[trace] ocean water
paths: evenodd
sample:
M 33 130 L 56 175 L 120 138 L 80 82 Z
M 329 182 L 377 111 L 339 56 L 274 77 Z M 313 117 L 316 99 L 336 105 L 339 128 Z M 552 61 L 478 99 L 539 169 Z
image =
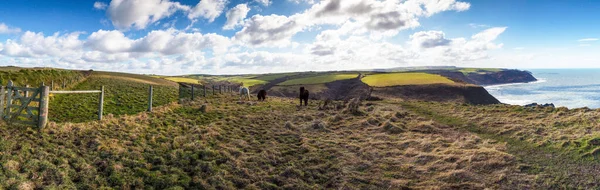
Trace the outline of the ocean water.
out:
M 564 106 L 570 108 L 575 108 L 586 107 L 595 109 L 600 107 L 600 69 L 527 69 L 539 80 L 536 82 L 500 85 L 484 86 L 488 91 L 491 94 L 503 103 L 518 105 L 524 105 L 532 103 L 544 104 L 545 103 L 554 103 L 556 107 Z

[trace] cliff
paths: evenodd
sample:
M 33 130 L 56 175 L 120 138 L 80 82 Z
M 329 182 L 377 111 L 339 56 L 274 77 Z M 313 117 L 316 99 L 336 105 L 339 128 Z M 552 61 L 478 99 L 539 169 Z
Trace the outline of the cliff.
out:
M 500 103 L 496 98 L 491 95 L 481 86 L 467 85 L 456 85 L 435 84 L 431 85 L 410 85 L 378 88 L 374 88 L 373 94 L 377 96 L 399 98 L 407 100 L 429 101 L 444 102 L 452 102 L 465 103 L 479 105 L 497 104 Z

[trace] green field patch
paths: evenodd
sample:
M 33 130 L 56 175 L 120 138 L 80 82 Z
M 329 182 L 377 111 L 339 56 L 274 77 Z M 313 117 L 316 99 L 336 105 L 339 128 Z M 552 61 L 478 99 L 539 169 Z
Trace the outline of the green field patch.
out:
M 140 113 L 147 110 L 149 82 L 152 83 L 154 92 L 153 101 L 153 106 L 161 106 L 173 102 L 177 100 L 178 92 L 177 86 L 163 84 L 172 84 L 169 82 L 160 82 L 164 79 L 159 79 L 153 80 L 153 78 L 139 75 L 134 78 L 128 78 L 122 74 L 94 73 L 85 81 L 75 86 L 72 90 L 98 90 L 103 86 L 105 87 L 104 106 L 104 115 L 112 114 L 116 116 L 120 115 Z M 99 94 L 53 94 L 49 106 L 49 120 L 57 122 L 80 122 L 89 121 L 97 119 L 97 114 Z
M 463 68 L 458 70 L 459 71 L 466 75 L 469 74 L 473 73 L 484 74 L 488 72 L 498 72 L 502 71 L 502 69 L 494 68 Z
M 190 78 L 184 77 L 166 77 L 163 79 L 169 80 L 175 82 L 179 82 L 195 84 L 200 84 L 200 81 L 197 79 Z
M 320 75 L 316 76 L 301 78 L 289 80 L 278 84 L 278 85 L 283 86 L 299 85 L 314 84 L 320 84 L 332 82 L 340 80 L 343 80 L 355 78 L 359 75 L 357 74 L 323 74 L 325 75 Z
M 299 73 L 281 73 L 277 74 L 268 74 L 259 76 L 254 78 L 254 79 L 266 81 L 272 81 L 280 78 L 284 78 L 284 77 L 297 75 Z
M 386 74 L 379 74 L 369 75 L 363 78 L 362 77 L 362 81 L 370 86 L 379 87 L 395 86 L 408 85 L 415 85 L 438 84 L 453 84 L 453 81 L 445 77 L 439 75 L 424 73 L 388 73 Z

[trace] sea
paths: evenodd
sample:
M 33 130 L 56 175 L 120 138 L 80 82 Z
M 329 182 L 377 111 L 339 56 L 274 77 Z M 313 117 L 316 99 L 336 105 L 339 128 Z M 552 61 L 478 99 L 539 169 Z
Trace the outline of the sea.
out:
M 517 105 L 524 105 L 532 103 L 544 104 L 547 103 L 552 103 L 557 107 L 577 108 L 586 107 L 594 109 L 600 108 L 600 69 L 525 69 L 531 72 L 539 81 L 527 83 L 519 83 L 498 85 L 484 86 L 489 93 L 503 103 Z

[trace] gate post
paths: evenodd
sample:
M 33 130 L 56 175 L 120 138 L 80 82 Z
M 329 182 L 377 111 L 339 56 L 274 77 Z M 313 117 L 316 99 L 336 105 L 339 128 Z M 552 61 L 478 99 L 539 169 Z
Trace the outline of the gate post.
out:
M 6 90 L 4 86 L 1 86 L 0 89 L 0 117 L 1 119 L 4 115 L 5 104 Z
M 149 98 L 148 111 L 151 112 L 152 112 L 152 107 L 153 99 L 152 101 L 153 95 L 153 87 L 151 84 L 149 87 Z
M 49 87 L 47 86 L 44 86 L 40 87 L 41 94 L 40 95 L 39 109 L 38 122 L 38 127 L 40 130 L 44 128 L 47 125 L 48 119 L 49 91 Z
M 203 85 L 203 96 L 206 97 L 206 85 Z
M 12 86 L 13 88 L 13 83 L 10 79 L 7 85 L 7 93 L 6 106 L 5 113 L 8 113 L 3 116 L 4 119 L 9 119 L 10 116 L 7 114 L 9 114 L 11 110 L 12 98 L 13 91 Z
M 193 101 L 195 98 L 195 89 L 193 83 L 191 86 L 191 100 Z
M 98 115 L 98 120 L 102 120 L 103 114 L 103 110 L 104 94 L 104 86 L 101 86 L 101 91 L 99 96 Z

